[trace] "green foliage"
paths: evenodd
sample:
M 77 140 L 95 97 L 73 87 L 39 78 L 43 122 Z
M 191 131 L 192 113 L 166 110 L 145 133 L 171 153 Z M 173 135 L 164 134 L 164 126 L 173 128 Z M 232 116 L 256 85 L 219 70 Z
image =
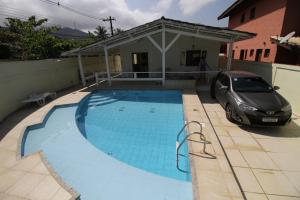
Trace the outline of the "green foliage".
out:
M 120 28 L 116 28 L 115 30 L 114 28 L 114 33 L 117 34 L 124 32 L 124 30 Z
M 47 19 L 41 19 L 37 20 L 34 16 L 30 16 L 27 21 L 23 21 L 19 19 L 15 18 L 7 18 L 6 27 L 0 29 L 0 42 L 1 54 L 0 58 L 9 59 L 18 59 L 25 60 L 54 58 L 58 57 L 63 51 L 67 51 L 71 49 L 91 43 L 96 40 L 92 36 L 86 39 L 81 41 L 67 40 L 60 39 L 51 34 L 51 33 L 56 31 L 60 28 L 54 26 L 50 27 L 43 26 L 47 21 Z
M 96 38 L 98 38 L 98 40 L 103 40 L 107 38 L 108 38 L 108 36 L 107 29 L 103 26 L 99 26 L 101 25 L 97 26 L 95 31 L 94 32 Z
M 55 58 L 59 57 L 62 52 L 70 50 L 79 47 L 88 45 L 96 41 L 100 41 L 105 39 L 109 36 L 108 32 L 106 28 L 102 26 L 97 26 L 96 31 L 88 33 L 88 38 L 80 40 L 62 39 L 56 37 L 51 33 L 58 31 L 60 27 L 52 26 L 44 26 L 48 19 L 38 19 L 34 16 L 30 16 L 27 21 L 21 20 L 17 18 L 7 18 L 7 20 L 4 27 L 0 27 L 0 59 L 7 59 L 30 60 L 40 59 Z M 124 31 L 118 27 L 115 31 L 116 34 Z

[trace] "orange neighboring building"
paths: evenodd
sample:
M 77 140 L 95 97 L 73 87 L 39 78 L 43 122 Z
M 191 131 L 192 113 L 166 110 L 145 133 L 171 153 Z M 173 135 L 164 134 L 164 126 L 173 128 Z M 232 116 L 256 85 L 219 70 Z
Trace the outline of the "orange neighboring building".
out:
M 271 42 L 271 36 L 284 36 L 294 31 L 296 32 L 296 36 L 300 34 L 300 0 L 237 0 L 218 17 L 218 19 L 229 17 L 229 28 L 232 29 L 257 33 L 256 38 L 234 43 L 233 48 L 233 55 L 234 59 L 277 63 L 294 64 L 299 64 L 299 54 L 295 51 L 291 51 L 276 44 Z

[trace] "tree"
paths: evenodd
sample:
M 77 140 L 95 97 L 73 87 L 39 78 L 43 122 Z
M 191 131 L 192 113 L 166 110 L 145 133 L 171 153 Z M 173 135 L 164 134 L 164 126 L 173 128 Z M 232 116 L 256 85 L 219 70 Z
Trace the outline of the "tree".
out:
M 64 40 L 57 38 L 51 33 L 58 30 L 59 28 L 54 26 L 50 27 L 43 26 L 47 21 L 47 19 L 41 19 L 37 20 L 35 16 L 31 16 L 26 20 L 24 21 L 17 18 L 7 18 L 7 22 L 5 24 L 6 27 L 0 29 L 0 46 L 3 46 L 7 57 L 4 56 L 4 58 L 9 58 L 25 60 L 30 59 L 39 59 L 54 58 L 59 56 L 63 51 L 66 51 L 81 45 L 79 43 L 74 41 Z
M 124 30 L 120 28 L 116 28 L 115 30 L 114 28 L 114 33 L 117 34 L 124 32 Z
M 94 31 L 94 33 L 99 40 L 103 40 L 109 37 L 108 36 L 107 30 L 104 26 L 100 26 L 100 25 L 96 27 L 96 31 Z

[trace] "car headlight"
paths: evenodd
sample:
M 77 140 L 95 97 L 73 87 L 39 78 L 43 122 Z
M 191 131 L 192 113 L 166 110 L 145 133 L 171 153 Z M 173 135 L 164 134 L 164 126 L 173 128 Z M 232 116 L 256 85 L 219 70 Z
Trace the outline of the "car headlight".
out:
M 291 106 L 292 105 L 288 104 L 282 108 L 281 111 L 286 112 L 291 110 Z
M 252 106 L 250 106 L 246 104 L 243 103 L 239 105 L 239 107 L 241 110 L 248 111 L 257 111 L 257 108 L 256 108 Z
M 238 97 L 233 97 L 233 98 L 237 104 L 240 109 L 244 111 L 257 111 L 258 109 L 252 106 L 246 104 Z

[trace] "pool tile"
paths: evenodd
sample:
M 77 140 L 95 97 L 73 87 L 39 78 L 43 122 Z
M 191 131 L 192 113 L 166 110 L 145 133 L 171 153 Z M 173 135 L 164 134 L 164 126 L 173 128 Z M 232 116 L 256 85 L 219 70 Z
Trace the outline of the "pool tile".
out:
M 35 166 L 31 171 L 31 172 L 36 173 L 47 175 L 49 175 L 49 171 L 48 169 L 43 162 L 41 162 Z
M 28 195 L 32 190 L 36 188 L 39 184 L 45 177 L 44 175 L 34 174 L 30 174 L 28 173 L 20 179 L 11 187 L 9 189 L 7 192 L 9 194 L 18 196 L 22 196 L 24 197 Z
M 61 189 L 58 190 L 51 199 L 52 200 L 70 200 L 72 196 L 65 190 L 61 188 Z
M 248 192 L 259 193 L 263 193 L 263 191 L 259 183 L 251 170 L 248 168 L 234 167 L 234 170 L 239 181 L 243 189 L 243 191 Z
M 52 176 L 48 176 L 44 179 L 36 186 L 34 190 L 29 193 L 28 197 L 29 199 L 42 200 L 50 200 L 58 191 L 60 187 L 60 186 Z
M 14 166 L 13 167 L 12 169 L 16 170 L 29 171 L 33 169 L 35 167 L 40 163 L 42 162 L 40 158 L 40 155 L 39 154 L 35 154 L 24 158 Z
M 19 171 L 14 171 L 10 170 L 5 173 L 1 175 L 0 176 L 0 192 L 4 192 L 13 185 L 21 178 L 25 175 L 25 172 Z
M 299 171 L 300 171 L 300 165 L 299 158 L 299 154 L 294 152 L 286 153 L 271 153 L 271 152 L 267 154 L 271 157 L 271 158 L 281 170 Z
M 232 139 L 234 143 L 239 149 L 244 150 L 257 150 L 257 151 L 261 150 L 261 148 L 257 142 L 253 139 L 252 138 L 236 137 L 232 137 Z
M 247 198 L 247 200 L 268 200 L 267 196 L 264 194 L 255 193 L 245 192 L 245 194 Z
M 232 149 L 228 149 L 227 151 L 226 149 L 226 153 L 229 159 L 232 166 L 239 167 L 248 167 L 248 165 L 242 155 L 239 150 Z
M 269 200 L 300 200 L 300 197 L 287 196 L 273 195 L 267 195 Z
M 253 171 L 263 189 L 267 194 L 284 195 L 290 195 L 299 196 L 300 194 L 296 189 L 295 187 L 287 178 L 283 173 L 279 171 L 269 170 L 254 169 Z
M 269 169 L 279 170 L 277 169 L 279 169 L 266 152 L 258 151 L 244 151 L 242 150 L 241 152 L 243 156 L 251 168 Z
M 288 178 L 291 183 L 292 183 L 296 188 L 300 193 L 300 172 L 298 171 L 299 172 L 288 171 L 284 171 L 284 173 Z
M 6 150 L 2 150 L 1 152 L 0 150 L 0 158 L 1 162 L 0 163 L 0 167 L 9 168 L 11 167 L 17 163 L 16 156 L 16 152 Z

